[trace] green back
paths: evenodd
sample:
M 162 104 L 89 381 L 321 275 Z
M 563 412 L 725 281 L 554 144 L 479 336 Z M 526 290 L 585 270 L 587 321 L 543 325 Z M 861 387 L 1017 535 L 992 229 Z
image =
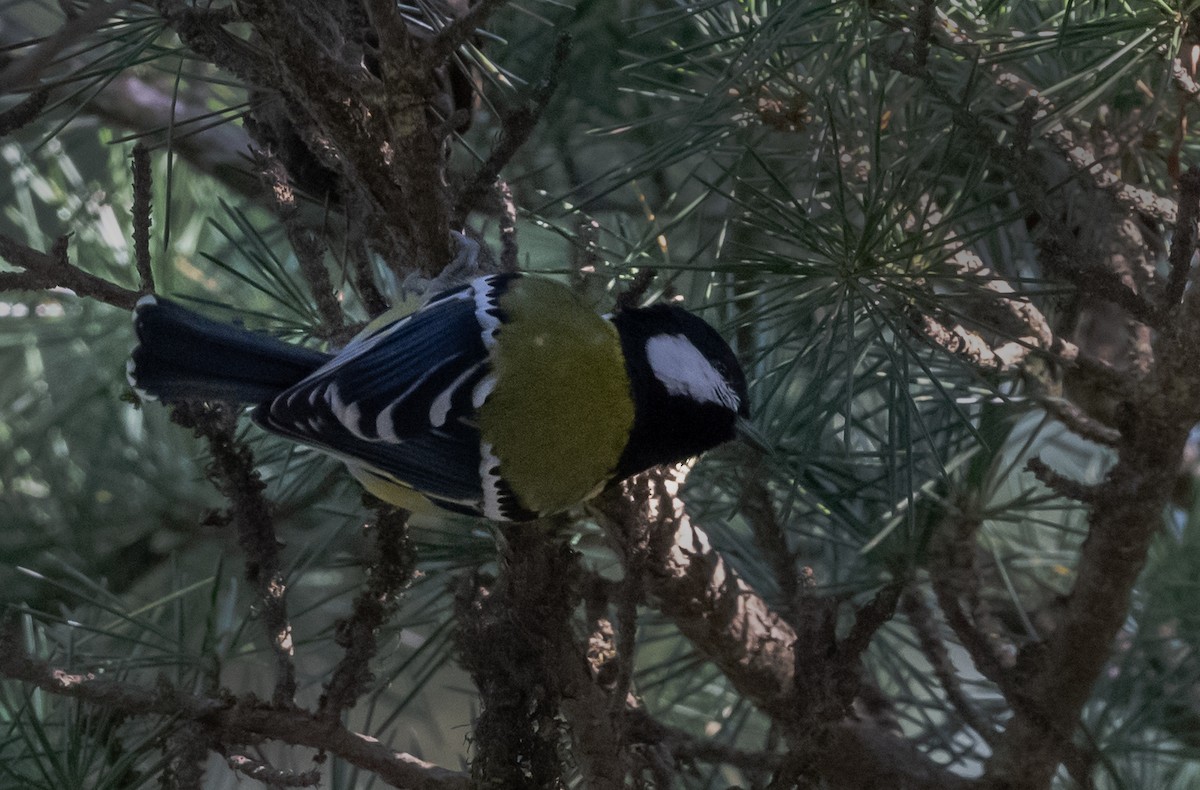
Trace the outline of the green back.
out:
M 598 316 L 567 288 L 550 280 L 522 277 L 499 301 L 508 318 L 497 335 L 492 364 L 499 383 L 479 412 L 482 440 L 491 444 L 500 462 L 500 473 L 527 508 L 544 514 L 555 513 L 595 494 L 613 473 L 633 427 L 634 407 L 618 335 L 612 324 Z

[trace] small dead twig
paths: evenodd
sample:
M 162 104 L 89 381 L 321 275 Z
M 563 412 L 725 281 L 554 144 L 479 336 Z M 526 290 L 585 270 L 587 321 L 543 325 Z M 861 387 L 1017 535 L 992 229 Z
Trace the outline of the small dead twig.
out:
M 772 570 L 782 601 L 782 615 L 790 619 L 798 603 L 801 590 L 800 576 L 797 572 L 795 557 L 789 545 L 786 529 L 780 520 L 767 480 L 767 470 L 762 453 L 756 449 L 747 448 L 745 452 L 747 459 L 739 476 L 741 489 L 740 506 L 751 527 L 755 541 Z
M 265 485 L 255 468 L 252 452 L 235 437 L 236 412 L 224 406 L 211 406 L 182 402 L 172 409 L 172 420 L 207 440 L 212 460 L 208 472 L 213 483 L 230 502 L 232 518 L 238 529 L 239 543 L 246 556 L 246 577 L 259 598 L 260 614 L 275 659 L 276 679 L 272 700 L 274 705 L 281 708 L 292 708 L 296 687 L 295 667 L 293 661 L 294 648 L 286 604 L 287 585 L 282 573 L 277 540 L 269 504 L 263 493 Z
M 914 12 L 913 26 L 914 38 L 911 49 L 911 55 L 914 66 L 919 69 L 925 69 L 928 62 L 928 57 L 932 40 L 933 23 L 935 14 L 935 0 L 920 0 Z
M 499 177 L 502 169 L 528 139 L 557 88 L 559 74 L 569 54 L 570 36 L 563 34 L 558 37 L 545 74 L 519 108 L 505 115 L 502 119 L 499 139 L 487 158 L 467 184 L 459 193 L 453 213 L 455 224 L 462 226 L 467 215 L 485 200 Z M 486 4 L 484 0 L 473 11 Z
M 6 136 L 18 130 L 37 118 L 47 103 L 50 95 L 48 90 L 38 89 L 15 105 L 0 113 L 0 137 Z
M 1096 486 L 1085 484 L 1069 478 L 1054 470 L 1039 457 L 1033 457 L 1028 460 L 1026 467 L 1038 480 L 1057 494 L 1063 497 L 1083 503 L 1090 503 L 1095 501 L 1098 490 Z
M 150 151 L 144 144 L 138 142 L 133 149 L 133 194 L 134 200 L 132 208 L 134 253 L 136 267 L 140 280 L 140 290 L 144 293 L 153 293 L 155 288 L 150 251 L 150 241 L 152 190 L 152 181 Z
M 140 296 L 139 292 L 124 288 L 97 276 L 84 271 L 69 262 L 67 254 L 68 236 L 59 237 L 49 252 L 37 251 L 0 233 L 0 257 L 11 264 L 25 270 L 20 272 L 0 272 L 0 290 L 46 290 L 58 287 L 67 288 L 79 296 L 92 298 L 123 309 L 132 310 Z
M 502 272 L 514 273 L 518 271 L 518 249 L 516 231 L 517 212 L 511 188 L 505 181 L 499 179 L 496 183 L 496 188 L 501 204 L 499 227 L 501 247 L 500 268 Z
M 370 569 L 367 584 L 355 599 L 350 617 L 336 625 L 336 643 L 346 651 L 325 686 L 325 692 L 320 699 L 317 716 L 337 721 L 343 712 L 351 707 L 373 679 L 368 665 L 378 650 L 377 631 L 398 608 L 398 596 L 412 578 L 414 558 L 407 537 L 407 513 L 377 502 L 374 529 L 376 536 L 378 556 Z
M 847 664 L 857 664 L 879 628 L 892 619 L 896 611 L 904 585 L 899 581 L 894 581 L 883 586 L 870 601 L 857 609 L 854 622 L 849 632 L 838 646 L 839 657 Z
M 465 13 L 443 27 L 436 37 L 425 45 L 426 55 L 430 62 L 440 65 L 450 58 L 456 50 L 472 36 L 480 25 L 484 24 L 489 16 L 507 0 L 480 0 Z
M 964 691 L 945 644 L 938 634 L 932 613 L 920 592 L 910 591 L 902 595 L 901 604 L 902 610 L 916 633 L 918 643 L 951 705 L 965 724 L 975 730 L 986 743 L 992 743 L 997 735 L 996 727 L 987 720 Z
M 162 682 L 152 688 L 87 672 L 72 672 L 29 656 L 15 628 L 0 629 L 0 676 L 27 683 L 46 692 L 87 702 L 128 716 L 161 716 L 202 723 L 215 737 L 225 732 L 244 740 L 248 735 L 326 751 L 364 770 L 371 771 L 393 786 L 424 790 L 466 790 L 470 785 L 468 776 L 398 752 L 375 739 L 346 729 L 339 722 L 320 719 L 311 712 L 294 708 L 268 707 L 252 696 L 203 696 L 185 692 Z
M 321 319 L 320 336 L 329 339 L 340 339 L 344 331 L 346 322 L 344 312 L 336 296 L 325 260 L 326 245 L 316 232 L 299 221 L 295 196 L 287 171 L 279 159 L 271 155 L 259 154 L 258 159 L 260 177 L 272 195 L 276 213 L 282 222 L 304 278 L 315 301 Z
M 1045 397 L 1039 399 L 1039 403 L 1052 415 L 1078 436 L 1106 446 L 1115 447 L 1121 438 L 1120 431 L 1105 424 L 1090 416 L 1072 401 L 1058 397 Z
M 1191 168 L 1179 178 L 1180 191 L 1178 219 L 1169 254 L 1170 271 L 1159 309 L 1162 313 L 1169 315 L 1181 301 L 1188 279 L 1192 256 L 1196 247 L 1196 229 L 1197 215 L 1200 210 L 1200 171 Z
M 982 523 L 978 518 L 961 514 L 948 516 L 941 525 L 930 553 L 930 576 L 935 597 L 947 622 L 970 656 L 979 672 L 1002 688 L 1011 690 L 1011 661 L 1004 657 L 986 631 L 986 614 L 979 592 L 980 581 L 975 563 L 976 535 Z
M 729 745 L 697 738 L 683 730 L 665 724 L 657 720 L 648 712 L 639 708 L 629 708 L 625 713 L 631 741 L 662 745 L 675 760 L 725 764 L 753 772 L 764 772 L 776 770 L 784 764 L 785 756 L 778 753 L 745 751 Z
M 388 310 L 389 305 L 376 284 L 374 267 L 372 263 L 370 250 L 363 240 L 351 241 L 348 251 L 351 262 L 351 274 L 355 288 L 369 316 L 373 318 Z

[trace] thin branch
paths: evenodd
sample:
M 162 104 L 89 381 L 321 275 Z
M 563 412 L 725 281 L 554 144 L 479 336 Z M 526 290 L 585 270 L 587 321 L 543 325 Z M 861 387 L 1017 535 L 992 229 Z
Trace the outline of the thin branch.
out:
M 378 503 L 374 527 L 378 556 L 370 568 L 367 583 L 355 598 L 349 618 L 336 624 L 336 643 L 346 650 L 326 685 L 318 707 L 317 717 L 334 720 L 351 707 L 374 679 L 368 666 L 378 650 L 377 631 L 397 610 L 399 594 L 412 578 L 414 557 L 407 538 L 407 513 Z
M 99 0 L 94 0 L 84 12 L 72 18 L 68 18 L 58 30 L 43 39 L 20 59 L 13 60 L 0 70 L 0 84 L 5 92 L 13 92 L 36 89 L 41 74 L 61 53 L 93 33 L 104 21 L 132 4 L 132 0 L 118 0 L 112 4 Z
M 68 237 L 60 237 L 54 244 L 49 253 L 39 252 L 0 233 L 0 257 L 13 265 L 26 270 L 21 272 L 0 272 L 0 291 L 11 290 L 45 290 L 58 287 L 69 289 L 79 296 L 95 299 L 126 310 L 132 310 L 140 296 L 139 292 L 124 288 L 80 269 L 69 262 L 67 255 Z
M 15 105 L 0 113 L 0 137 L 7 136 L 20 129 L 38 117 L 50 97 L 49 91 L 38 89 Z
M 230 501 L 233 520 L 238 529 L 239 543 L 246 556 L 246 575 L 259 600 L 260 614 L 275 660 L 276 678 L 272 703 L 280 708 L 293 706 L 296 687 L 292 630 L 287 614 L 286 599 L 287 585 L 282 574 L 278 544 L 269 505 L 263 493 L 265 485 L 255 468 L 252 454 L 248 447 L 235 438 L 236 412 L 224 406 L 207 406 L 181 402 L 172 411 L 172 420 L 207 440 L 212 458 L 209 476 L 218 489 Z
M 1037 401 L 1052 415 L 1078 436 L 1106 446 L 1116 447 L 1120 440 L 1120 431 L 1105 424 L 1090 416 L 1072 401 L 1059 397 L 1041 396 Z
M 768 483 L 767 470 L 762 453 L 755 449 L 745 449 L 746 458 L 738 477 L 741 489 L 740 507 L 751 527 L 755 541 L 763 557 L 770 566 L 783 603 L 785 616 L 789 616 L 798 604 L 801 587 L 794 556 L 788 542 L 786 530 L 780 521 Z M 626 294 L 634 293 L 637 288 L 632 288 L 622 294 L 622 305 Z M 634 296 L 634 300 L 640 300 L 640 296 Z
M 792 649 L 797 633 L 747 584 L 729 569 L 723 558 L 711 546 L 705 533 L 691 521 L 678 494 L 687 472 L 680 468 L 662 468 L 630 480 L 597 502 L 602 524 L 618 545 L 637 520 L 647 521 L 650 538 L 647 581 L 648 592 L 657 599 L 660 610 L 725 672 L 735 687 L 756 705 L 784 721 L 794 713 L 790 697 L 794 675 Z
M 742 695 L 788 731 L 798 720 L 806 701 L 794 697 L 796 664 L 793 647 L 797 639 L 796 631 L 723 561 L 699 526 L 691 522 L 678 492 L 687 472 L 677 468 L 659 468 L 633 478 L 594 501 L 601 526 L 617 541 L 628 530 L 620 525 L 632 519 L 648 520 L 651 539 L 646 579 L 648 592 L 659 608 L 693 644 L 715 664 Z M 944 770 L 900 737 L 872 722 L 843 721 L 829 723 L 812 757 L 823 776 L 837 788 L 902 787 L 918 790 L 959 790 L 970 783 Z
M 914 309 L 909 311 L 911 324 L 916 333 L 948 353 L 961 358 L 977 368 L 1003 373 L 1018 369 L 1026 354 L 1028 349 L 1017 344 L 1007 344 L 1000 349 L 994 349 L 978 334 L 959 324 L 946 324 L 924 310 Z
M 1194 287 L 1184 289 L 1182 308 L 1173 311 L 1154 339 L 1145 376 L 1132 388 L 1121 411 L 1121 433 L 1116 462 L 1091 494 L 1088 538 L 1082 543 L 1075 578 L 1053 632 L 1044 641 L 1022 649 L 1017 697 L 1021 699 L 988 766 L 984 779 L 992 786 L 1045 787 L 1062 761 L 1071 758 L 1073 737 L 1081 711 L 1106 664 L 1114 638 L 1127 622 L 1131 594 L 1155 535 L 1161 532 L 1163 513 L 1174 490 L 1185 444 L 1200 415 L 1194 392 L 1200 391 L 1200 297 Z M 1176 241 L 1191 256 L 1194 246 L 1193 230 L 1179 229 Z M 1193 195 L 1200 185 L 1188 184 L 1180 187 Z M 1200 180 L 1199 174 L 1189 169 L 1185 177 Z
M 1179 217 L 1169 254 L 1170 271 L 1168 280 L 1159 309 L 1167 315 L 1176 308 L 1182 299 L 1187 282 L 1196 245 L 1196 231 L 1197 215 L 1200 210 L 1200 179 L 1194 167 L 1179 178 L 1180 193 L 1179 206 Z
M 501 248 L 500 261 L 500 272 L 517 273 L 519 266 L 518 258 L 519 254 L 516 226 L 517 212 L 511 187 L 504 180 L 497 180 L 495 187 L 500 199 L 501 207 L 499 223 L 499 232 Z
M 965 724 L 973 729 L 985 742 L 992 744 L 998 731 L 977 708 L 973 700 L 964 692 L 959 678 L 944 642 L 939 635 L 930 610 L 920 592 L 910 590 L 902 597 L 902 609 L 916 633 L 919 646 L 932 668 L 934 675 L 942 687 L 948 701 Z
M 133 193 L 134 200 L 132 208 L 134 253 L 136 267 L 140 280 L 140 290 L 144 293 L 153 293 L 155 288 L 150 251 L 150 242 L 152 187 L 150 152 L 141 142 L 133 147 Z
M 848 665 L 857 666 L 877 631 L 894 616 L 903 588 L 903 582 L 893 581 L 883 586 L 870 601 L 856 610 L 854 622 L 849 632 L 838 646 L 838 658 Z
M 912 61 L 917 68 L 923 69 L 927 66 L 933 28 L 933 22 L 936 11 L 935 6 L 935 0 L 919 0 L 914 11 L 913 28 L 914 38 L 911 48 Z
M 1148 323 L 1154 319 L 1154 307 L 1125 280 L 1123 274 L 1112 268 L 1096 264 L 1093 256 L 1083 249 L 1061 215 L 1060 207 L 1049 202 L 1049 196 L 1054 193 L 1042 170 L 1032 157 L 1019 155 L 1010 147 L 1001 143 L 990 126 L 935 78 L 929 70 L 917 67 L 902 52 L 885 57 L 885 61 L 895 70 L 920 81 L 933 97 L 951 111 L 954 121 L 971 134 L 1010 175 L 1020 197 L 1037 212 L 1053 231 L 1037 241 L 1047 265 L 1058 268 L 1082 290 L 1118 304 L 1140 321 Z M 1095 193 L 1119 197 L 1122 193 L 1106 181 L 1090 183 Z M 1086 163 L 1076 163 L 1083 167 L 1091 167 Z
M 261 737 L 329 752 L 362 769 L 373 772 L 390 785 L 415 790 L 467 790 L 470 782 L 465 774 L 445 769 L 403 753 L 394 752 L 376 739 L 345 729 L 339 722 L 323 719 L 308 711 L 294 708 L 281 709 L 267 706 L 252 697 L 209 697 L 190 694 L 160 682 L 153 690 L 129 682 L 104 679 L 92 673 L 72 673 L 29 657 L 22 648 L 20 638 L 10 630 L 0 635 L 0 675 L 31 684 L 49 693 L 79 699 L 113 711 L 135 716 L 155 715 L 200 722 L 215 732 Z
M 930 573 L 935 596 L 946 620 L 982 675 L 1003 688 L 1011 688 L 1009 681 L 1013 663 L 1010 655 L 994 642 L 995 633 L 978 592 L 979 580 L 975 566 L 976 534 L 982 523 L 979 519 L 960 514 L 946 516 L 935 537 L 930 552 Z M 963 607 L 963 600 L 968 605 L 970 614 Z
M 1044 485 L 1060 496 L 1086 504 L 1094 501 L 1097 494 L 1097 487 L 1073 480 L 1054 470 L 1039 457 L 1032 457 L 1027 461 L 1026 468 Z
M 386 311 L 389 305 L 376 284 L 375 273 L 370 250 L 364 240 L 352 238 L 348 248 L 351 265 L 350 270 L 355 289 L 363 303 L 369 317 L 374 318 Z
M 553 787 L 563 779 L 558 755 L 560 700 L 556 683 L 548 681 L 545 668 L 558 654 L 558 642 L 572 639 L 568 623 L 574 597 L 570 585 L 572 558 L 557 552 L 536 526 L 520 525 L 505 533 L 499 577 L 493 580 L 473 571 L 463 578 L 455 597 L 456 644 L 460 662 L 478 689 L 480 709 L 474 724 L 473 776 L 479 783 L 510 787 Z
M 246 41 L 224 30 L 223 26 L 230 21 L 227 16 L 191 7 L 181 0 L 156 0 L 158 11 L 165 21 L 173 27 L 182 42 L 197 55 L 227 71 L 249 85 L 266 86 L 277 84 L 278 80 L 277 72 L 266 54 L 249 45 Z
M 321 319 L 320 336 L 330 339 L 341 339 L 345 329 L 345 314 L 336 296 L 325 260 L 326 245 L 316 232 L 302 223 L 298 216 L 296 199 L 283 164 L 275 156 L 259 154 L 260 173 L 273 198 L 276 212 L 283 224 L 292 248 L 296 255 L 300 270 L 313 296 Z
M 506 0 L 480 0 L 466 12 L 445 26 L 425 47 L 425 56 L 429 62 L 440 65 L 449 59 L 457 49 L 465 43 L 496 9 L 503 5 Z
M 570 45 L 570 36 L 564 33 L 557 38 L 546 72 L 519 108 L 505 115 L 501 120 L 501 129 L 499 139 L 487 158 L 458 196 L 453 213 L 457 225 L 463 224 L 467 215 L 485 200 L 504 167 L 531 135 L 557 87 L 559 75 L 569 53 Z M 478 9 L 488 0 L 484 0 L 472 10 Z

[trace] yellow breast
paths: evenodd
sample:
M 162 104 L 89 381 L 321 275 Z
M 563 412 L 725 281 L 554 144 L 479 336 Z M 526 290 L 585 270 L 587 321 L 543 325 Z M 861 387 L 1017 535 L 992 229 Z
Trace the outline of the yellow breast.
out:
M 596 493 L 613 472 L 630 435 L 634 419 L 634 405 L 616 328 L 593 312 L 564 286 L 542 279 L 522 278 L 499 302 L 508 319 L 497 333 L 492 363 L 497 385 L 479 411 L 482 441 L 493 448 L 499 463 L 500 473 L 527 508 L 546 515 L 564 509 Z

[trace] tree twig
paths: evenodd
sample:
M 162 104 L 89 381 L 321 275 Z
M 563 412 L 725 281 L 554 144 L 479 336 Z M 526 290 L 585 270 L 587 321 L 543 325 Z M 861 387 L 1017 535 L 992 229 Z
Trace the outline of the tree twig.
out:
M 251 451 L 235 437 L 236 413 L 225 406 L 210 406 L 181 402 L 172 409 L 172 419 L 207 440 L 212 458 L 209 477 L 231 504 L 231 515 L 238 529 L 239 543 L 246 556 L 246 575 L 259 600 L 260 614 L 275 660 L 275 682 L 272 703 L 279 707 L 291 707 L 294 703 L 296 684 L 292 630 L 287 613 L 286 600 L 287 584 L 282 574 L 278 544 L 269 505 L 263 493 L 265 485 L 255 468 Z
M 25 271 L 19 272 L 0 272 L 0 290 L 44 290 L 58 287 L 67 288 L 79 296 L 92 298 L 126 310 L 132 310 L 141 294 L 84 271 L 69 262 L 67 255 L 68 237 L 60 237 L 48 253 L 39 252 L 0 233 L 0 257 Z
M 449 59 L 453 53 L 473 35 L 478 27 L 486 22 L 487 18 L 507 0 L 480 0 L 474 6 L 445 26 L 425 47 L 425 53 L 431 63 L 440 64 Z
M 1097 494 L 1096 486 L 1085 484 L 1069 478 L 1054 470 L 1039 457 L 1032 457 L 1027 461 L 1026 468 L 1042 483 L 1060 496 L 1083 503 L 1093 502 Z
M 155 287 L 150 251 L 150 242 L 152 187 L 151 163 L 149 149 L 139 142 L 133 148 L 133 203 L 132 210 L 134 253 L 135 263 L 140 279 L 140 290 L 144 293 L 154 293 Z
M 500 260 L 500 272 L 517 273 L 519 266 L 518 259 L 519 253 L 516 228 L 517 212 L 511 187 L 504 180 L 497 180 L 495 187 L 500 198 L 501 208 L 499 223 L 499 231 L 501 247 Z
M 987 743 L 992 743 L 997 733 L 996 727 L 989 722 L 963 690 L 960 680 L 944 643 L 939 635 L 932 614 L 921 593 L 916 590 L 909 590 L 901 599 L 902 610 L 915 631 L 922 652 L 931 665 L 934 675 L 940 683 L 948 701 L 965 724 L 973 729 Z
M 626 530 L 618 524 L 633 519 L 647 519 L 651 538 L 646 577 L 647 591 L 658 607 L 694 645 L 718 667 L 741 694 L 786 729 L 796 722 L 805 702 L 794 695 L 796 664 L 794 654 L 797 632 L 724 562 L 700 527 L 692 522 L 678 493 L 687 472 L 676 468 L 658 468 L 627 481 L 594 502 L 601 526 L 618 542 Z M 845 720 L 830 723 L 813 758 L 823 777 L 837 788 L 896 787 L 935 790 L 958 790 L 970 784 L 933 763 L 910 744 L 874 723 Z
M 679 760 L 726 764 L 752 772 L 764 772 L 776 770 L 784 763 L 784 755 L 770 752 L 750 752 L 710 740 L 702 740 L 678 728 L 667 725 L 657 720 L 646 710 L 639 708 L 630 708 L 625 711 L 632 741 L 641 741 L 663 746 L 675 760 Z
M 106 679 L 91 673 L 73 673 L 32 658 L 25 653 L 16 634 L 10 629 L 0 634 L 0 675 L 31 684 L 47 692 L 77 699 L 128 715 L 175 717 L 202 723 L 214 732 L 256 736 L 329 752 L 362 769 L 372 771 L 392 786 L 422 790 L 467 790 L 469 783 L 467 776 L 392 750 L 377 740 L 346 729 L 339 722 L 323 719 L 308 711 L 295 708 L 280 709 L 266 706 L 251 696 L 218 698 L 194 695 L 161 683 L 152 690 L 129 682 Z
M 457 197 L 453 214 L 458 225 L 462 224 L 468 214 L 486 198 L 499 177 L 502 169 L 531 135 L 557 87 L 559 74 L 568 57 L 570 46 L 570 36 L 564 33 L 558 37 L 545 74 L 519 108 L 508 113 L 501 120 L 501 130 L 499 139 L 486 159 Z M 481 2 L 475 9 L 485 4 Z
M 378 503 L 376 507 L 375 531 L 378 556 L 369 569 L 367 583 L 355 598 L 349 618 L 336 624 L 336 642 L 345 652 L 326 685 L 318 706 L 317 717 L 335 720 L 351 707 L 373 679 L 368 665 L 378 650 L 377 631 L 396 610 L 400 593 L 412 578 L 414 556 L 407 539 L 407 513 Z
M 38 117 L 48 101 L 50 95 L 48 90 L 38 89 L 18 103 L 0 113 L 0 137 L 6 136 L 20 129 Z
M 1195 250 L 1197 213 L 1200 209 L 1200 180 L 1193 169 L 1180 178 L 1179 218 L 1169 255 L 1169 272 L 1168 281 L 1163 293 L 1160 310 L 1166 313 L 1174 310 L 1181 301 L 1188 278 L 1192 255 Z

